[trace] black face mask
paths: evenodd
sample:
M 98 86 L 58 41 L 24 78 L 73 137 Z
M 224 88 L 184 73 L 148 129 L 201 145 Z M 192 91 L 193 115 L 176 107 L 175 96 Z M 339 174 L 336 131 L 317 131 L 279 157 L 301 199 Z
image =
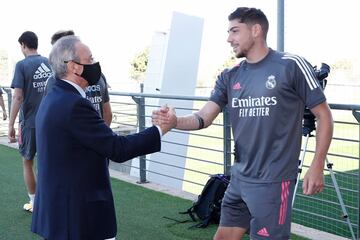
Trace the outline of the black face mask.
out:
M 88 82 L 89 86 L 97 84 L 100 78 L 101 74 L 101 68 L 99 62 L 98 62 L 91 64 L 83 64 L 75 62 L 78 64 L 83 66 L 83 71 L 81 75 L 80 76 L 86 80 Z

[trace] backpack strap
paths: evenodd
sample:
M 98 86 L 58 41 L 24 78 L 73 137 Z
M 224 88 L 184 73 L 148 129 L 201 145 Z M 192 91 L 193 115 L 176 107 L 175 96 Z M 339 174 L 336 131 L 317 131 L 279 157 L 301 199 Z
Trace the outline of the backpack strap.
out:
M 195 215 L 193 214 L 194 210 L 194 207 L 190 207 L 187 211 L 183 212 L 179 212 L 179 214 L 189 214 L 189 215 L 193 221 L 196 221 Z
M 165 216 L 163 216 L 163 218 L 174 221 L 177 223 L 183 223 L 190 222 L 190 220 L 186 219 L 188 220 L 179 220 Z
M 208 217 L 202 221 L 201 222 L 196 224 L 189 227 L 189 229 L 196 228 L 194 227 L 199 228 L 204 228 L 208 226 L 211 220 L 211 217 Z
M 199 228 L 203 228 L 208 226 L 210 224 L 211 218 L 210 216 L 208 217 L 202 221 L 202 223 L 199 227 Z

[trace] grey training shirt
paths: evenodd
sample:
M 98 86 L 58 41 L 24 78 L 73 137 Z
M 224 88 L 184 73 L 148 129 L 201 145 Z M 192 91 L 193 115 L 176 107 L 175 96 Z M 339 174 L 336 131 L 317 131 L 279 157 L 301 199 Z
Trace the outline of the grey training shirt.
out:
M 20 109 L 19 118 L 20 123 L 24 126 L 35 128 L 35 117 L 39 106 L 42 99 L 47 79 L 53 75 L 52 71 L 48 62 L 48 59 L 42 56 L 38 55 L 30 55 L 16 64 L 13 81 L 12 80 L 11 88 L 19 88 L 23 90 L 23 95 L 24 99 Z
M 312 66 L 301 57 L 285 53 L 281 53 L 270 49 L 268 55 L 258 63 L 253 64 L 243 61 L 237 66 L 229 70 L 223 71 L 218 78 L 210 99 L 222 108 L 227 104 L 230 112 L 232 128 L 235 141 L 235 149 L 237 160 L 232 168 L 232 174 L 245 181 L 258 183 L 265 182 L 276 182 L 296 178 L 299 153 L 301 148 L 302 122 L 305 105 L 310 109 L 326 100 L 322 90 L 317 81 Z

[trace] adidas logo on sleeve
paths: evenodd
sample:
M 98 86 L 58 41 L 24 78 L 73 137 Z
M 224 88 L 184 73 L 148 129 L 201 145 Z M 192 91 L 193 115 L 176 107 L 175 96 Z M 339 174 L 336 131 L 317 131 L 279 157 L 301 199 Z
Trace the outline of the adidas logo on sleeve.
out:
M 53 73 L 51 69 L 43 63 L 41 63 L 39 67 L 37 69 L 34 75 L 33 74 L 33 79 L 39 79 L 43 78 L 47 79 L 52 76 Z

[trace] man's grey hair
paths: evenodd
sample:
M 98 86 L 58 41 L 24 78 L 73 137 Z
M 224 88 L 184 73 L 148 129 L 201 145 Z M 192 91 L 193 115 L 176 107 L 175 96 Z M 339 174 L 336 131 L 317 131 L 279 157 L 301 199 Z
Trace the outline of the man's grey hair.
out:
M 81 42 L 80 38 L 76 36 L 66 36 L 61 38 L 54 44 L 49 56 L 49 62 L 55 74 L 55 77 L 61 79 L 65 77 L 67 73 L 67 66 L 66 61 L 71 61 L 71 60 L 80 62 L 80 60 L 76 53 L 76 46 L 75 48 L 76 43 Z

